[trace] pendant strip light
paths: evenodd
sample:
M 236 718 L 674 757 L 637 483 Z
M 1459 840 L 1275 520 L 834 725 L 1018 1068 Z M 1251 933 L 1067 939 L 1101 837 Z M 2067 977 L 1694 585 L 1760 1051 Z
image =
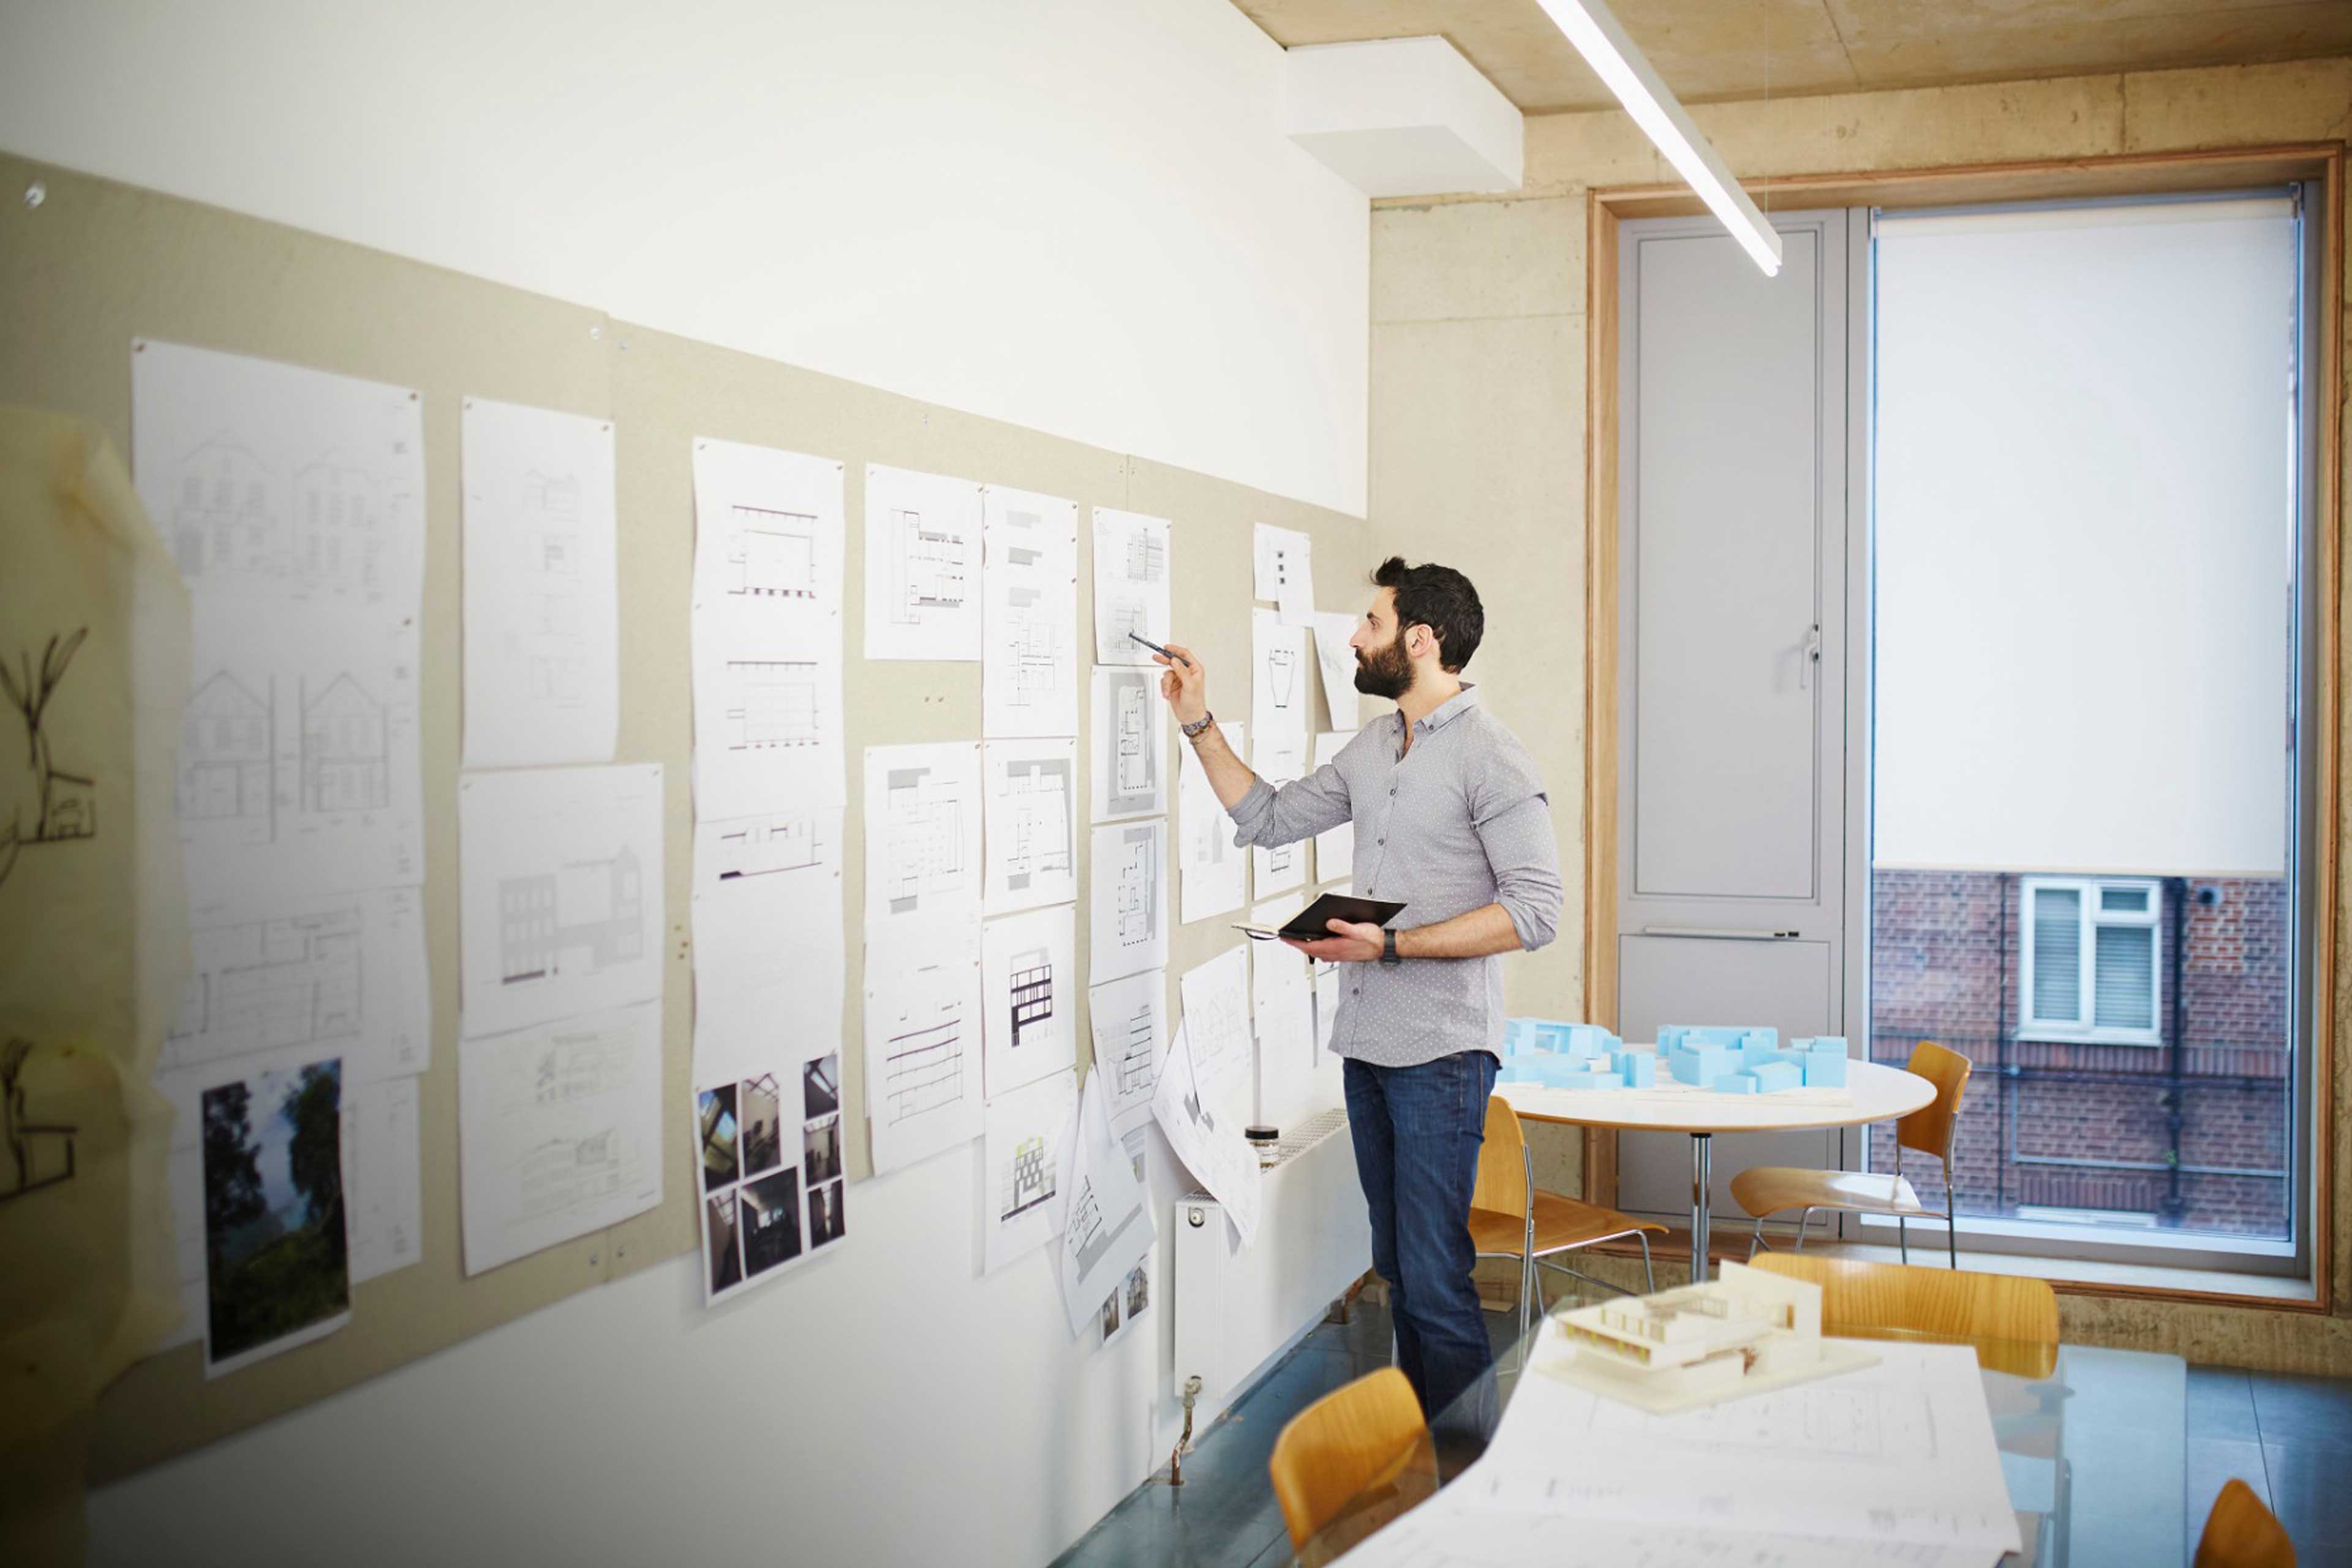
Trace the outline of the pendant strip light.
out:
M 1601 0 L 1538 0 L 1541 5 L 1635 121 L 1768 277 L 1777 275 L 1781 264 L 1781 241 Z

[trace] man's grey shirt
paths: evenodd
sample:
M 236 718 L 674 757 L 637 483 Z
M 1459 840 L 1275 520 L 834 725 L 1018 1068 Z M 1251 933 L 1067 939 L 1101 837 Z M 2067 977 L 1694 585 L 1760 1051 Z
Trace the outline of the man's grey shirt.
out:
M 1406 901 L 1406 908 L 1389 923 L 1399 929 L 1429 925 L 1496 903 L 1506 909 L 1525 951 L 1541 948 L 1555 936 L 1564 897 L 1549 803 L 1538 769 L 1521 742 L 1478 704 L 1475 687 L 1465 683 L 1460 693 L 1419 721 L 1408 752 L 1401 711 L 1365 725 L 1332 762 L 1278 789 L 1259 779 L 1232 812 L 1237 845 L 1271 847 L 1300 840 L 1353 819 L 1355 826 L 1352 889 L 1360 896 Z M 1499 1057 L 1505 1019 L 1500 957 L 1407 960 L 1396 966 L 1355 962 L 1340 966 L 1340 996 L 1332 1050 L 1381 1067 L 1409 1067 L 1480 1047 Z

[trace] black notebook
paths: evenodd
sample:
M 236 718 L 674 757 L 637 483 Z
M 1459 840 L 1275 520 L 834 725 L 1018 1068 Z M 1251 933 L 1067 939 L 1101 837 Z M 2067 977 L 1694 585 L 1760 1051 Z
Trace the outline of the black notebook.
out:
M 1328 892 L 1321 895 L 1280 928 L 1235 921 L 1235 927 L 1255 940 L 1268 941 L 1279 938 L 1310 942 L 1331 935 L 1327 923 L 1333 920 L 1383 926 L 1406 907 L 1403 902 L 1367 899 L 1347 894 Z

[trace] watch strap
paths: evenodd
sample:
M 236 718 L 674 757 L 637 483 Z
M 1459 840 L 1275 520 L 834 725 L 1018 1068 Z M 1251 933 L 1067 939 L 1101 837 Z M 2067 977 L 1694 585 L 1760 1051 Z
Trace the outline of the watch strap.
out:
M 1380 962 L 1385 965 L 1394 966 L 1401 963 L 1401 956 L 1398 950 L 1396 929 L 1383 927 L 1383 952 Z
M 1180 731 L 1188 741 L 1196 739 L 1215 722 L 1213 712 L 1205 712 L 1200 721 L 1189 723 L 1180 723 Z

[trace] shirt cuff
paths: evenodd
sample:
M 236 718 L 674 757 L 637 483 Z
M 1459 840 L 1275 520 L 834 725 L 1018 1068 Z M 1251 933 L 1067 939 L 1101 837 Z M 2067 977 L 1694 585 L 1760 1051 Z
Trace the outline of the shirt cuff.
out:
M 1262 778 L 1256 778 L 1241 802 L 1230 809 L 1229 814 L 1236 827 L 1234 842 L 1237 847 L 1252 845 L 1272 809 L 1276 795 L 1276 790 Z

